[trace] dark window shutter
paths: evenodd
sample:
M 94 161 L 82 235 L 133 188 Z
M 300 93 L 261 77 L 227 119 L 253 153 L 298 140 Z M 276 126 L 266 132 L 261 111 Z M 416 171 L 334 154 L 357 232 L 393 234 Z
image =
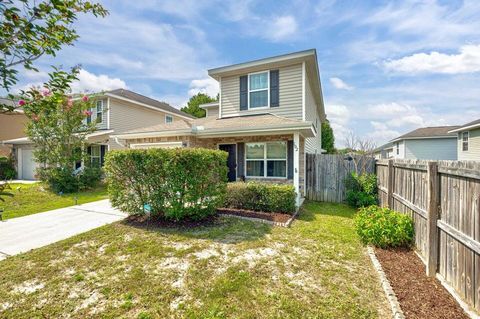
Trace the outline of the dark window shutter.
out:
M 101 165 L 103 168 L 105 156 L 107 146 L 106 145 L 102 145 L 100 146 L 101 148 Z
M 240 110 L 247 110 L 248 108 L 248 76 L 245 75 L 240 77 Z
M 270 73 L 270 107 L 279 107 L 279 70 L 271 70 Z
M 88 146 L 87 149 L 87 153 L 90 157 L 91 153 L 91 146 Z
M 243 143 L 238 143 L 237 146 L 237 177 L 240 178 L 243 176 L 244 176 L 245 168 L 244 157 L 245 159 L 245 144 Z
M 287 178 L 289 179 L 293 179 L 293 148 L 294 146 L 293 141 L 288 141 L 287 144 L 287 163 L 288 161 Z

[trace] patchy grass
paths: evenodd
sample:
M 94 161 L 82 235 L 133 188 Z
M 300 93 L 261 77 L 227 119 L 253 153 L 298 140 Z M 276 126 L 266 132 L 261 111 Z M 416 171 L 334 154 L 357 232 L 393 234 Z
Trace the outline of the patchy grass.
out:
M 83 318 L 87 317 L 122 318 L 363 318 L 382 318 L 390 316 L 380 284 L 368 258 L 354 231 L 352 219 L 353 210 L 346 206 L 311 202 L 306 204 L 299 218 L 289 229 L 232 218 L 219 218 L 214 224 L 191 229 L 179 228 L 136 227 L 123 223 L 115 223 L 40 249 L 0 261 L 0 318 L 60 317 Z
M 78 197 L 78 204 L 81 204 L 108 198 L 106 187 L 102 186 L 94 189 L 73 194 L 68 194 L 60 195 L 52 192 L 43 183 L 37 183 L 33 184 L 11 184 L 11 190 L 7 190 L 15 195 L 12 197 L 4 197 L 6 202 L 0 202 L 0 208 L 4 208 L 3 219 L 7 219 L 29 215 L 55 209 L 71 206 L 75 204 L 75 197 Z

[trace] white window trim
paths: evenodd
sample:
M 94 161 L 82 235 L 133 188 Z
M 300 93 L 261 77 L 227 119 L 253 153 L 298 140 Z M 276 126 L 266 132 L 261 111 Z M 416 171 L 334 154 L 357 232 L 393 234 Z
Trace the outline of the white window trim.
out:
M 173 116 L 171 115 L 166 114 L 165 117 L 165 124 L 172 124 L 174 120 Z M 171 121 L 169 122 L 168 123 L 167 118 L 171 118 Z
M 245 143 L 244 166 L 244 173 L 245 177 L 255 179 L 283 179 L 288 180 L 288 145 L 287 141 L 270 141 L 268 142 L 257 142 Z M 285 161 L 286 164 L 285 177 L 277 176 L 267 176 L 267 161 Z M 286 153 L 284 158 L 267 158 L 267 144 L 276 142 L 281 142 L 285 144 Z M 247 148 L 248 144 L 264 144 L 264 159 L 247 159 Z M 253 176 L 247 175 L 247 161 L 264 161 L 264 176 Z
M 463 131 L 465 132 L 461 132 L 461 148 L 462 152 L 468 152 L 469 150 L 469 141 L 470 137 L 469 135 L 469 131 Z M 467 138 L 466 142 L 464 140 L 464 133 L 466 133 L 467 137 Z M 464 150 L 464 143 L 466 143 L 467 146 L 467 148 L 468 149 Z
M 95 119 L 99 125 L 100 124 L 103 123 L 104 107 L 104 101 L 102 100 L 97 100 L 95 104 Z M 99 101 L 101 104 L 101 112 L 98 111 L 98 107 Z M 101 121 L 98 122 L 98 114 L 101 113 Z
M 248 110 L 251 110 L 266 109 L 270 108 L 270 70 L 265 70 L 263 71 L 256 72 L 252 73 L 249 73 L 247 79 L 247 101 Z M 250 92 L 255 92 L 264 91 L 267 90 L 267 104 L 266 106 L 256 107 L 251 108 L 250 105 Z M 250 90 L 250 76 L 252 75 L 261 74 L 263 73 L 267 73 L 267 88 L 261 89 Z
M 100 165 L 101 167 L 101 145 L 97 144 L 92 144 L 94 145 L 90 145 L 91 149 L 90 156 L 90 164 L 93 165 L 93 160 L 94 158 L 98 158 L 98 162 Z M 94 147 L 98 147 L 98 148 L 99 153 L 97 157 L 96 154 L 94 157 L 93 153 L 93 149 Z

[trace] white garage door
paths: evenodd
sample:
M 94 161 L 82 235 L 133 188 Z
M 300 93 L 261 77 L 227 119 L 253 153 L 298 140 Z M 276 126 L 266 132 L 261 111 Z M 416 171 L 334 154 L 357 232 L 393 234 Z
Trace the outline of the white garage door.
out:
M 33 155 L 33 150 L 29 149 L 22 149 L 21 154 L 22 152 L 22 166 L 21 168 L 22 174 L 21 178 L 27 180 L 34 180 L 35 171 L 35 167 L 36 167 Z

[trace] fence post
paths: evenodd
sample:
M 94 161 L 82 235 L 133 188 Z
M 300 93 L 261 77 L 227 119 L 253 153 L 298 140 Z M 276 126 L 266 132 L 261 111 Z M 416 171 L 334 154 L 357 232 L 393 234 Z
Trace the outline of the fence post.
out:
M 393 167 L 394 161 L 395 160 L 391 159 L 388 162 L 388 175 L 387 194 L 387 204 L 390 209 L 393 209 L 393 198 L 394 178 L 394 165 Z
M 427 258 L 426 269 L 427 276 L 434 277 L 437 270 L 438 246 L 438 239 L 437 222 L 438 216 L 439 194 L 439 187 L 438 164 L 437 162 L 428 162 L 427 175 L 428 184 L 427 199 L 427 233 L 426 260 Z

